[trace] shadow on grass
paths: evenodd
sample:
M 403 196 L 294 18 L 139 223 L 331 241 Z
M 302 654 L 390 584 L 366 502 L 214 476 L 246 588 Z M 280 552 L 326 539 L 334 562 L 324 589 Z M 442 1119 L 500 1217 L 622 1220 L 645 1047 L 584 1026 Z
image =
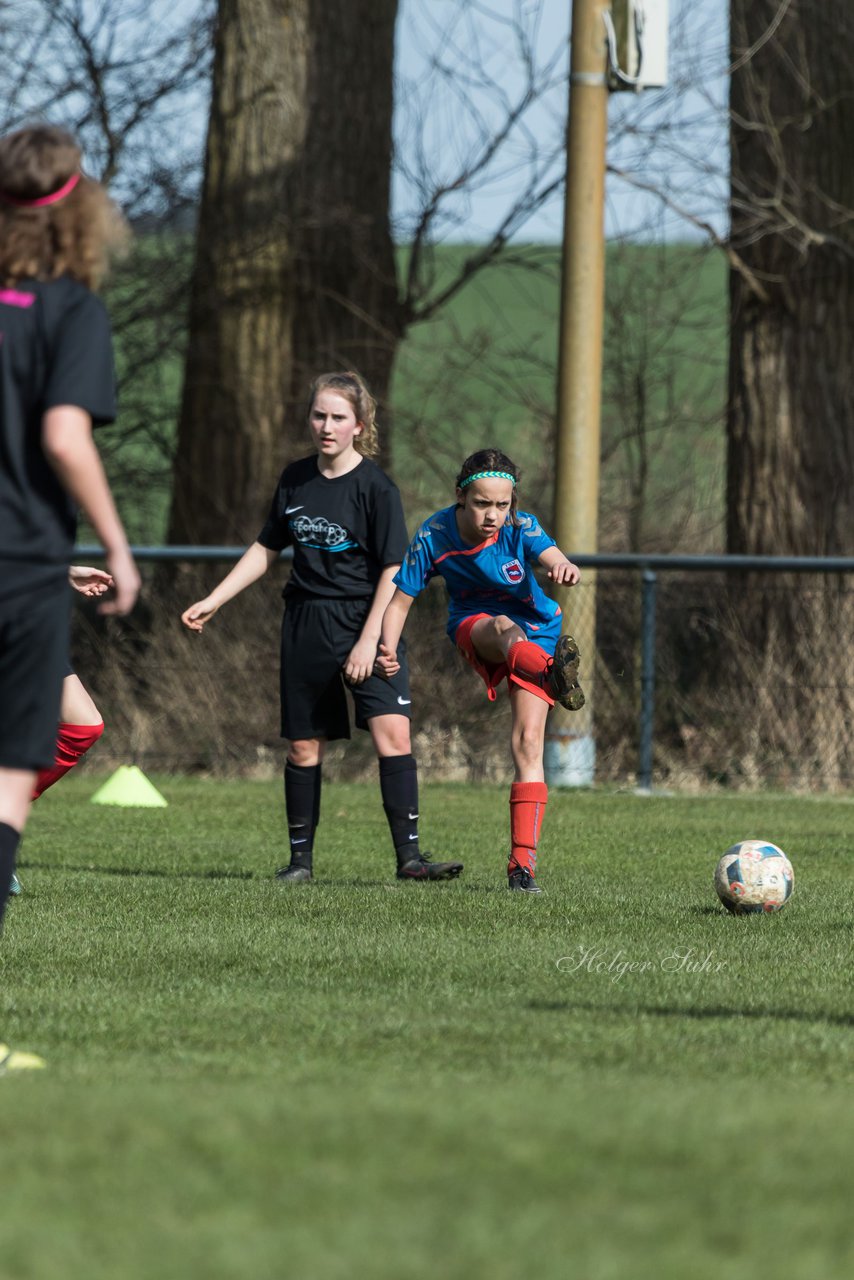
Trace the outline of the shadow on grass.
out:
M 782 1021 L 796 1021 L 814 1024 L 825 1024 L 844 1027 L 854 1027 L 854 1015 L 846 1015 L 786 1009 L 739 1009 L 722 1006 L 711 1006 L 703 1008 L 676 1006 L 613 1006 L 580 1001 L 532 1001 L 526 1006 L 534 1012 L 588 1013 L 597 1012 L 619 1017 L 630 1017 L 645 1016 L 667 1018 L 684 1018 L 697 1020 L 736 1019 Z
M 48 862 L 34 859 L 25 859 L 18 862 L 17 871 L 43 870 L 55 873 L 80 873 L 84 874 L 125 877 L 146 877 L 170 879 L 191 879 L 212 880 L 221 879 L 250 880 L 257 877 L 250 871 L 231 871 L 219 869 L 192 870 L 188 869 L 165 869 L 146 867 L 109 867 Z
M 180 880 L 254 880 L 260 883 L 277 884 L 275 873 L 217 869 L 168 869 L 149 867 L 118 867 L 57 863 L 35 859 L 24 859 L 19 862 L 17 870 L 24 872 L 31 870 L 99 876 Z M 331 878 L 320 876 L 313 879 L 310 885 L 279 885 L 282 892 L 311 892 L 316 888 L 370 888 L 397 889 L 404 892 L 418 892 L 426 882 L 422 880 L 399 881 L 395 879 Z M 470 891 L 483 892 L 496 891 L 490 886 L 482 887 L 468 885 L 463 887 Z M 455 881 L 429 882 L 447 888 Z

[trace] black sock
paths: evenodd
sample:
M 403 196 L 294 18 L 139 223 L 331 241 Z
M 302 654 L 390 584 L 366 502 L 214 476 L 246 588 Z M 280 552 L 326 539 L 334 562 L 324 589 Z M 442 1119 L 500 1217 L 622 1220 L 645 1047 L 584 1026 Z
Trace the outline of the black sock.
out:
M 314 800 L 312 812 L 312 841 L 319 823 L 322 785 L 322 764 L 316 765 L 316 782 L 314 788 Z
M 379 768 L 382 799 L 397 857 L 398 865 L 402 866 L 420 855 L 417 824 L 418 814 L 418 782 L 416 761 L 412 755 L 379 758 Z
M 2 926 L 2 921 L 15 867 L 16 852 L 20 841 L 20 832 L 8 824 L 0 822 L 0 926 Z
M 314 833 L 319 819 L 322 765 L 308 766 L 297 766 L 287 760 L 284 773 L 286 810 L 289 834 L 291 865 L 297 865 L 311 869 Z

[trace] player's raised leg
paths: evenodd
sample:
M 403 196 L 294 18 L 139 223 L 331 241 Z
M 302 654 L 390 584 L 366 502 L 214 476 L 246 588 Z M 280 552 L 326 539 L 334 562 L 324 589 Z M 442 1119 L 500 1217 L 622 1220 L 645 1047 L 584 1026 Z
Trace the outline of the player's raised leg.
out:
M 104 730 L 104 723 L 98 708 L 76 674 L 72 673 L 64 678 L 54 763 L 49 767 L 39 771 L 34 788 L 33 800 L 37 798 L 76 765 L 101 736 Z
M 572 636 L 564 634 L 558 640 L 549 672 L 549 690 L 554 700 L 567 710 L 580 710 L 585 704 L 585 696 L 579 683 L 580 652 L 576 641 Z

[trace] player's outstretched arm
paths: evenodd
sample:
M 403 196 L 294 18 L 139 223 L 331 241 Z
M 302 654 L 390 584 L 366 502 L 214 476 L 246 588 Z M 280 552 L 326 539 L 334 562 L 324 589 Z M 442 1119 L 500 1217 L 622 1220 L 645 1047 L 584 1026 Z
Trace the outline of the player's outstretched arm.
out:
M 251 545 L 229 573 L 214 589 L 209 596 L 192 605 L 181 614 L 181 621 L 192 631 L 201 632 L 204 626 L 222 606 L 264 575 L 279 556 L 279 552 L 256 542 Z
M 378 654 L 376 665 L 381 674 L 391 678 L 401 668 L 397 658 L 397 647 L 414 598 L 397 588 L 384 613 Z
M 105 549 L 108 574 L 113 578 L 114 598 L 98 606 L 100 613 L 126 615 L 133 609 L 140 587 L 140 577 L 130 552 L 125 532 L 115 507 L 100 457 L 92 436 L 92 423 L 88 412 L 74 406 L 64 405 L 47 409 L 42 422 L 42 446 L 47 459 L 65 489 L 83 511 Z
M 539 562 L 548 572 L 547 577 L 557 585 L 570 586 L 576 585 L 580 579 L 580 569 L 572 562 L 556 547 L 550 547 L 538 557 Z

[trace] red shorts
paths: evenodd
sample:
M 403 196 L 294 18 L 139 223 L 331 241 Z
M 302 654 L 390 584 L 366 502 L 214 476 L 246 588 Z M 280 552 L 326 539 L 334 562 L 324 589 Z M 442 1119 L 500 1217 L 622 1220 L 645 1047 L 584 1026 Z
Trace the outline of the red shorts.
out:
M 481 677 L 487 686 L 487 695 L 489 700 L 494 702 L 497 698 L 497 688 L 508 675 L 508 668 L 505 662 L 496 664 L 485 661 L 476 653 L 471 638 L 471 633 L 475 624 L 483 619 L 487 619 L 492 616 L 483 612 L 465 618 L 458 626 L 454 635 L 454 642 L 467 661 Z
M 454 634 L 454 640 L 460 651 L 469 663 L 485 682 L 489 700 L 494 702 L 497 697 L 497 688 L 505 678 L 509 685 L 524 689 L 546 702 L 550 706 L 554 706 L 554 700 L 539 678 L 534 681 L 529 680 L 515 665 L 512 669 L 507 662 L 493 663 L 484 659 L 477 653 L 472 640 L 472 632 L 474 625 L 482 619 L 491 619 L 493 615 L 482 612 L 467 617 L 460 622 Z M 544 661 L 551 656 L 544 644 L 532 641 L 544 654 Z M 528 632 L 529 643 L 531 638 Z

